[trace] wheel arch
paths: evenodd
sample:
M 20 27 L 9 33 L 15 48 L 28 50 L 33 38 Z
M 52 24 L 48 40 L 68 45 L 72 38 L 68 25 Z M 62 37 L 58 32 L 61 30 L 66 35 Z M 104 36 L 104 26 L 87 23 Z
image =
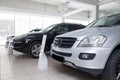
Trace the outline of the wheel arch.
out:
M 27 45 L 27 52 L 28 54 L 30 45 L 34 43 L 35 42 L 41 42 L 42 44 L 42 41 L 40 40 L 32 40 L 34 41 L 30 41 Z
M 112 56 L 114 51 L 118 49 L 120 49 L 120 43 L 116 45 L 111 52 L 106 62 L 103 72 L 104 72 L 105 69 L 109 61 Z
M 30 41 L 27 46 L 27 54 L 29 52 L 29 48 L 32 43 L 37 42 L 41 42 L 42 44 L 42 40 L 32 40 L 34 41 Z M 48 45 L 47 43 L 45 46 L 45 51 L 49 50 Z

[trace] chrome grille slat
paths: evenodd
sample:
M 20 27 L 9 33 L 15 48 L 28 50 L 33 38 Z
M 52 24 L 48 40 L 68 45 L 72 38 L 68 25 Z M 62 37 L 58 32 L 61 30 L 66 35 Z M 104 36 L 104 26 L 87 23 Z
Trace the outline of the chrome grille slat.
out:
M 64 37 L 57 37 L 54 41 L 54 45 L 59 47 L 62 48 L 71 48 L 75 42 L 76 40 L 76 38 Z

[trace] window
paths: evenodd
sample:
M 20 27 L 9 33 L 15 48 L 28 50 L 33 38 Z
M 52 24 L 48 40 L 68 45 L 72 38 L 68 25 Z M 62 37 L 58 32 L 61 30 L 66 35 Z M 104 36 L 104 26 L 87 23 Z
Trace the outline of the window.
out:
M 15 30 L 14 19 L 14 15 L 9 13 L 0 13 L 0 45 L 5 45 L 6 39 L 7 37 L 15 34 Z
M 43 27 L 42 15 L 38 15 L 40 16 L 30 16 L 30 21 L 29 30 L 38 29 L 42 29 Z
M 63 22 L 61 21 L 63 20 L 59 17 L 54 17 L 54 22 L 55 24 Z
M 120 15 L 112 15 L 114 16 L 105 17 L 98 20 L 94 23 L 93 21 L 92 25 L 91 23 L 89 27 L 110 27 L 114 25 L 120 25 L 119 23 L 120 21 Z
M 52 29 L 57 25 L 54 24 L 40 31 L 45 32 L 50 31 Z
M 30 31 L 34 29 L 43 29 L 47 28 L 47 27 L 57 23 L 61 22 L 61 19 L 58 17 L 47 16 L 39 15 L 33 15 L 35 16 L 28 14 L 30 15 L 27 14 L 23 15 L 25 14 L 20 15 L 22 14 L 16 14 L 15 17 L 15 34 L 18 35 L 24 34 L 29 32 Z
M 43 19 L 43 27 L 45 28 L 56 23 L 54 23 L 54 18 L 49 16 L 44 16 Z
M 81 25 L 71 25 L 73 24 L 69 25 L 70 32 L 71 31 L 79 29 L 85 28 L 85 26 Z
M 61 26 L 56 29 L 57 33 L 64 33 L 69 31 L 68 27 L 64 25 L 62 26 Z
M 28 32 L 29 32 L 29 16 L 25 15 L 16 14 L 15 17 L 15 34 L 18 35 L 24 34 Z

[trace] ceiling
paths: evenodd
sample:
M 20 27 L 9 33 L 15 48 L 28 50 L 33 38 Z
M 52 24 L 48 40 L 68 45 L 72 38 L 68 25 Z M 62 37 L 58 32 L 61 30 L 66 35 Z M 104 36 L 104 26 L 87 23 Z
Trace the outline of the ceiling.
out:
M 91 11 L 96 7 L 94 7 L 98 2 L 97 3 L 98 0 L 27 0 L 30 1 L 39 3 L 43 3 L 53 5 L 66 7 L 64 6 L 63 5 L 63 4 L 67 6 L 69 8 L 76 9 L 80 9 L 81 8 L 85 10 L 86 11 Z M 120 0 L 99 0 L 100 2 L 101 6 L 100 4 L 100 12 L 106 12 L 111 13 L 109 12 L 114 13 L 112 12 L 116 13 L 119 13 L 120 11 L 119 6 L 120 8 Z
M 83 8 L 91 10 L 96 3 L 96 0 L 27 0 L 30 1 L 40 3 L 48 4 L 53 5 L 59 6 L 63 6 L 63 5 L 73 9 L 78 9 L 82 7 Z
M 116 0 L 109 2 L 100 6 L 100 9 L 102 10 L 109 11 L 113 11 L 111 12 L 116 11 L 114 12 L 120 11 L 119 6 L 120 8 L 120 2 L 118 1 L 114 1 Z
M 58 5 L 62 3 L 62 4 L 65 3 L 66 5 L 67 1 L 69 3 L 80 3 L 89 4 L 96 5 L 97 1 L 98 0 L 29 0 L 27 1 L 32 1 L 37 2 L 50 4 L 54 5 Z
M 11 10 L 16 11 L 27 12 L 29 12 L 27 13 L 32 12 L 40 14 L 42 14 L 40 13 L 44 14 L 48 15 L 46 14 L 56 15 L 60 16 L 59 9 L 63 8 L 62 9 L 62 10 L 66 9 L 67 11 L 65 12 L 68 12 L 79 9 L 83 9 L 83 11 L 79 12 L 79 14 L 77 13 L 76 15 L 72 15 L 78 17 L 78 16 L 89 18 L 88 16 L 90 15 L 88 15 L 91 11 L 95 10 L 95 5 L 98 4 L 98 0 L 0 0 L 0 11 L 1 9 L 6 10 Z M 119 13 L 120 11 L 119 6 L 120 8 L 120 0 L 99 0 L 102 5 L 100 7 L 100 12 L 107 13 L 105 14 L 112 13 Z M 85 15 L 87 16 L 84 16 Z
M 105 14 L 104 15 L 104 16 L 109 15 L 116 14 L 120 13 L 120 8 L 119 10 L 120 4 L 120 0 L 102 0 L 106 2 L 102 2 L 102 3 L 100 7 L 100 12 Z

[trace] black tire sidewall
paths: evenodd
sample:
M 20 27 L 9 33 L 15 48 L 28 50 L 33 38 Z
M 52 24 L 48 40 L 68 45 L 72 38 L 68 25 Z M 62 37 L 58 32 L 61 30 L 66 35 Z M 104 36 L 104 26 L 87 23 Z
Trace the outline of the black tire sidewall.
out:
M 110 57 L 107 63 L 104 71 L 102 76 L 102 80 L 116 80 L 115 77 L 114 71 L 116 66 L 117 61 L 120 59 L 120 49 L 118 49 L 114 51 Z

